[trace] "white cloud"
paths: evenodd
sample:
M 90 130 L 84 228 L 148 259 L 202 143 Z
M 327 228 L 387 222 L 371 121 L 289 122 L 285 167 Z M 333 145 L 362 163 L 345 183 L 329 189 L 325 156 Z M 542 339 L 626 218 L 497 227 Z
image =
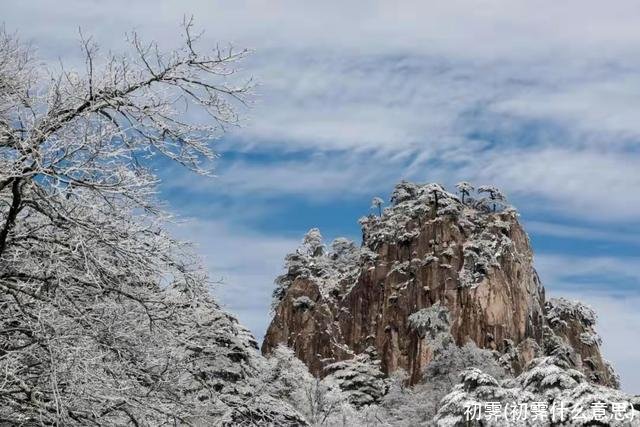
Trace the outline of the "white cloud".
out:
M 233 149 L 279 153 L 295 151 L 344 152 L 334 163 L 319 159 L 252 166 L 242 162 L 231 167 L 222 178 L 240 190 L 301 193 L 305 184 L 328 183 L 319 192 L 354 192 L 375 181 L 390 188 L 397 176 L 444 181 L 464 178 L 500 184 L 511 194 L 547 199 L 546 209 L 607 221 L 630 221 L 640 214 L 640 197 L 629 189 L 638 187 L 640 160 L 636 150 L 628 151 L 629 145 L 637 146 L 640 134 L 637 117 L 640 95 L 636 70 L 640 63 L 635 53 L 640 40 L 635 2 L 624 0 L 613 5 L 595 1 L 537 2 L 484 0 L 480 2 L 330 2 L 262 1 L 105 2 L 70 0 L 58 2 L 54 8 L 42 0 L 0 6 L 2 15 L 11 29 L 16 28 L 42 48 L 40 53 L 48 59 L 67 58 L 76 46 L 78 24 L 108 48 L 120 48 L 120 34 L 135 27 L 148 37 L 175 45 L 177 24 L 183 13 L 195 13 L 199 25 L 207 31 L 205 41 L 226 40 L 257 49 L 246 66 L 261 81 L 260 97 L 247 127 L 235 135 Z M 524 142 L 518 128 L 537 120 L 562 131 Z M 507 132 L 497 141 L 486 142 L 477 132 Z M 388 160 L 394 156 L 415 158 L 411 165 Z M 363 166 L 369 163 L 380 165 L 369 170 Z
M 635 70 L 640 61 L 635 53 L 640 40 L 635 2 L 627 0 L 611 5 L 596 1 L 536 2 L 486 0 L 481 2 L 341 2 L 303 3 L 292 1 L 263 2 L 193 1 L 172 2 L 168 1 L 105 2 L 70 0 L 57 2 L 55 9 L 42 0 L 0 6 L 6 23 L 40 45 L 43 57 L 56 62 L 62 53 L 66 61 L 77 46 L 77 27 L 82 26 L 107 48 L 121 49 L 124 32 L 136 28 L 148 37 L 175 45 L 178 21 L 184 13 L 195 13 L 200 26 L 207 31 L 204 44 L 230 40 L 257 50 L 248 66 L 263 84 L 264 104 L 256 109 L 254 123 L 244 134 L 247 140 L 260 139 L 287 146 L 321 149 L 356 148 L 399 149 L 407 146 L 424 150 L 425 146 L 447 144 L 452 136 L 460 137 L 457 119 L 461 113 L 477 107 L 477 102 L 493 102 L 494 111 L 525 117 L 559 119 L 595 132 L 610 131 L 638 134 L 636 115 L 639 96 Z
M 640 213 L 640 195 L 631 189 L 640 187 L 640 156 L 633 153 L 622 153 L 598 150 L 574 150 L 557 147 L 512 150 L 491 152 L 481 156 L 470 166 L 469 174 L 477 180 L 494 183 L 503 187 L 511 194 L 526 196 L 536 196 L 545 198 L 548 202 L 542 202 L 539 207 L 543 210 L 561 212 L 568 216 L 603 221 L 635 220 Z
M 601 282 L 606 280 L 606 284 L 579 285 L 580 287 L 592 289 L 602 288 L 604 292 L 619 293 L 628 293 L 630 285 L 636 285 L 632 289 L 640 283 L 640 258 L 627 256 L 582 256 L 542 253 L 535 256 L 535 264 L 545 284 L 555 289 L 566 288 L 574 285 L 575 278 L 596 278 Z M 635 292 L 639 291 L 636 287 Z
M 327 154 L 300 161 L 279 162 L 277 166 L 261 164 L 239 162 L 221 171 L 220 179 L 222 187 L 228 191 L 235 191 L 246 194 L 255 194 L 262 197 L 276 194 L 281 195 L 295 195 L 310 199 L 326 200 L 333 198 L 337 199 L 362 194 L 369 194 L 377 190 L 388 191 L 383 183 L 397 180 L 398 163 L 384 161 L 378 156 L 364 156 Z M 390 163 L 397 167 L 385 169 Z
M 574 226 L 565 224 L 539 221 L 526 221 L 525 226 L 527 232 L 545 236 L 550 236 L 570 239 L 587 240 L 607 241 L 612 242 L 621 242 L 636 245 L 640 245 L 640 235 L 633 233 L 613 231 L 601 228 Z
M 166 181 L 168 187 L 198 191 L 211 197 L 220 194 L 263 198 L 290 195 L 319 200 L 329 200 L 362 195 L 389 194 L 394 184 L 403 178 L 421 181 L 438 181 L 452 188 L 455 182 L 466 180 L 479 184 L 495 184 L 502 188 L 513 203 L 522 211 L 527 213 L 558 214 L 566 218 L 593 222 L 602 227 L 609 223 L 633 223 L 640 215 L 640 193 L 632 190 L 640 187 L 640 156 L 592 149 L 573 150 L 558 147 L 526 148 L 505 148 L 501 151 L 484 151 L 481 144 L 467 146 L 458 146 L 450 151 L 430 152 L 430 156 L 399 154 L 395 157 L 389 153 L 370 151 L 357 152 L 349 151 L 318 152 L 287 159 L 262 161 L 246 160 L 226 161 L 224 156 L 219 164 L 218 178 L 214 180 L 193 179 L 190 175 L 180 174 Z M 574 230 L 574 238 L 576 233 L 592 237 L 597 233 L 592 230 L 588 233 Z M 623 240 L 632 241 L 635 237 L 629 233 Z
M 412 159 L 391 159 L 387 156 L 368 153 L 357 154 L 336 152 L 307 159 L 271 164 L 238 163 L 220 171 L 220 178 L 223 183 L 241 191 L 256 191 L 266 195 L 276 193 L 329 198 L 341 194 L 370 194 L 374 192 L 389 192 L 393 184 L 402 177 L 426 181 L 436 180 L 449 185 L 464 179 L 480 184 L 492 183 L 502 187 L 518 204 L 521 210 L 558 213 L 565 216 L 604 223 L 636 220 L 640 214 L 640 193 L 632 190 L 640 187 L 640 156 L 583 149 L 578 151 L 561 148 L 523 149 L 505 149 L 500 152 L 485 152 L 471 147 L 467 148 L 456 148 L 455 158 L 447 159 L 448 153 L 433 153 L 431 158 Z
M 59 1 L 54 8 L 45 0 L 3 5 L 3 18 L 14 25 L 32 26 L 27 30 L 42 37 L 73 33 L 81 22 L 110 37 L 115 31 L 135 25 L 159 35 L 183 13 L 194 13 L 218 38 L 251 42 L 270 47 L 316 48 L 327 46 L 373 52 L 393 50 L 432 51 L 467 57 L 494 57 L 508 55 L 529 58 L 533 55 L 551 55 L 559 51 L 602 57 L 633 51 L 640 38 L 637 29 L 637 4 L 631 0 L 623 0 L 607 4 L 595 0 L 555 2 L 551 0 L 537 2 L 497 0 L 468 1 L 458 0 L 445 2 L 427 1 L 388 2 L 359 0 L 350 2 L 328 1 L 319 3 L 299 2 L 294 0 L 278 1 L 253 0 L 244 2 L 224 1 L 141 1 L 131 2 L 120 0 L 109 2 L 74 0 Z M 171 33 L 165 33 L 164 38 L 171 39 Z
M 607 146 L 618 144 L 629 144 L 630 138 L 637 146 L 640 133 L 640 123 L 637 112 L 640 108 L 640 79 L 636 72 L 624 68 L 618 69 L 614 68 L 598 75 L 589 77 L 586 81 L 576 76 L 576 81 L 563 82 L 562 86 L 557 85 L 548 87 L 532 93 L 519 93 L 492 106 L 493 111 L 530 118 L 544 119 L 559 122 L 564 122 L 571 128 L 582 130 L 584 138 L 593 139 L 595 143 Z

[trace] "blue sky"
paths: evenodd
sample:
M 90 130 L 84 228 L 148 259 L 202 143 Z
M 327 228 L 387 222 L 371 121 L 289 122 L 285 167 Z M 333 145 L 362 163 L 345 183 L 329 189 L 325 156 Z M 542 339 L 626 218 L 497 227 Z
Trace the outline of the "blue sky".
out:
M 157 166 L 164 181 L 161 190 L 172 211 L 189 221 L 175 228 L 178 235 L 196 242 L 213 278 L 225 281 L 213 291 L 260 339 L 269 321 L 269 304 L 273 278 L 280 272 L 283 255 L 296 247 L 304 231 L 317 226 L 328 239 L 341 235 L 359 239 L 358 218 L 368 212 L 372 195 L 387 197 L 395 182 L 402 178 L 438 182 L 449 186 L 461 179 L 502 187 L 521 213 L 536 252 L 536 264 L 549 294 L 582 299 L 598 310 L 605 354 L 622 374 L 624 389 L 640 394 L 640 252 L 640 28 L 640 6 L 635 1 L 621 0 L 612 5 L 597 1 L 458 1 L 436 2 L 161 1 L 109 2 L 70 0 L 54 2 L 27 0 L 0 4 L 0 20 L 38 47 L 41 58 L 52 65 L 60 58 L 72 66 L 79 62 L 78 25 L 105 49 L 123 49 L 124 32 L 134 29 L 168 47 L 175 45 L 182 14 L 193 14 L 208 43 L 229 42 L 255 50 L 242 70 L 259 82 L 253 107 L 244 113 L 245 122 L 216 143 L 221 157 L 216 163 L 216 179 L 204 179 L 163 163 Z

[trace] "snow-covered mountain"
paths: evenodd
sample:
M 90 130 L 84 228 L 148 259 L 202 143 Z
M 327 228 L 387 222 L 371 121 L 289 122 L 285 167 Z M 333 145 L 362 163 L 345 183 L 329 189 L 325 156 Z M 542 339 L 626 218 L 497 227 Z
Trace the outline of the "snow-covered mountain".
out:
M 639 424 L 640 399 L 618 392 L 619 379 L 600 351 L 600 339 L 595 331 L 596 313 L 581 302 L 547 298 L 535 269 L 529 238 L 519 222 L 517 212 L 496 187 L 479 187 L 477 193 L 469 183 L 458 184 L 459 195 L 451 193 L 436 183 L 423 185 L 402 181 L 391 195 L 391 205 L 382 211 L 379 197 L 373 203 L 379 214 L 360 218 L 363 236 L 361 246 L 340 237 L 325 247 L 319 230 L 311 229 L 298 249 L 286 257 L 285 274 L 277 278 L 274 294 L 274 315 L 261 348 L 264 355 L 281 354 L 285 345 L 306 365 L 311 374 L 336 387 L 336 393 L 345 393 L 359 423 L 368 423 L 375 414 L 373 425 L 473 425 L 475 421 L 490 425 L 549 425 L 556 421 L 576 426 L 607 419 L 611 425 L 633 425 L 632 416 Z M 476 419 L 470 417 L 470 407 L 483 411 L 486 401 L 500 407 L 501 417 Z M 525 408 L 531 403 L 537 410 L 536 417 L 516 419 L 508 408 Z M 568 412 L 562 421 L 551 409 L 561 403 Z M 584 420 L 570 418 L 571 412 L 585 412 Z M 617 414 L 624 405 L 626 419 Z

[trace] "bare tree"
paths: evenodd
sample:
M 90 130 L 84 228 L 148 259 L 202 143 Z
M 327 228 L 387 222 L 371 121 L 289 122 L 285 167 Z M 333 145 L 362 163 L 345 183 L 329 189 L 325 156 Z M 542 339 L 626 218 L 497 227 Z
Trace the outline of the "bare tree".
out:
M 209 142 L 238 121 L 237 110 L 250 96 L 251 82 L 234 83 L 236 65 L 248 52 L 216 48 L 209 55 L 199 51 L 200 34 L 194 34 L 192 20 L 185 20 L 182 48 L 165 52 L 155 43 L 144 43 L 136 33 L 130 35 L 131 52 L 126 55 L 102 55 L 90 38 L 81 38 L 86 68 L 82 73 L 65 69 L 52 73 L 36 61 L 31 50 L 12 35 L 0 30 L 0 424 L 95 425 L 143 425 L 176 424 L 226 419 L 240 420 L 228 411 L 251 414 L 241 399 L 226 397 L 247 394 L 238 383 L 254 369 L 249 355 L 256 347 L 248 332 L 220 310 L 208 294 L 206 277 L 189 248 L 164 232 L 167 218 L 155 197 L 158 179 L 148 164 L 153 157 L 166 157 L 198 173 L 207 174 L 207 160 L 215 156 Z

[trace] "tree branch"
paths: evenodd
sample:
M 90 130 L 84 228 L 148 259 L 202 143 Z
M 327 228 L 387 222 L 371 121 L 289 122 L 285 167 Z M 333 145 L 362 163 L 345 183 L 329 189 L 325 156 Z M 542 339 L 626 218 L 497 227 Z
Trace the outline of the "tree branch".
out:
M 19 178 L 14 178 L 12 186 L 12 203 L 6 218 L 5 223 L 3 227 L 0 231 L 0 257 L 6 248 L 6 244 L 8 236 L 10 230 L 14 225 L 18 214 L 21 208 L 21 204 L 22 196 L 20 191 L 21 179 Z

